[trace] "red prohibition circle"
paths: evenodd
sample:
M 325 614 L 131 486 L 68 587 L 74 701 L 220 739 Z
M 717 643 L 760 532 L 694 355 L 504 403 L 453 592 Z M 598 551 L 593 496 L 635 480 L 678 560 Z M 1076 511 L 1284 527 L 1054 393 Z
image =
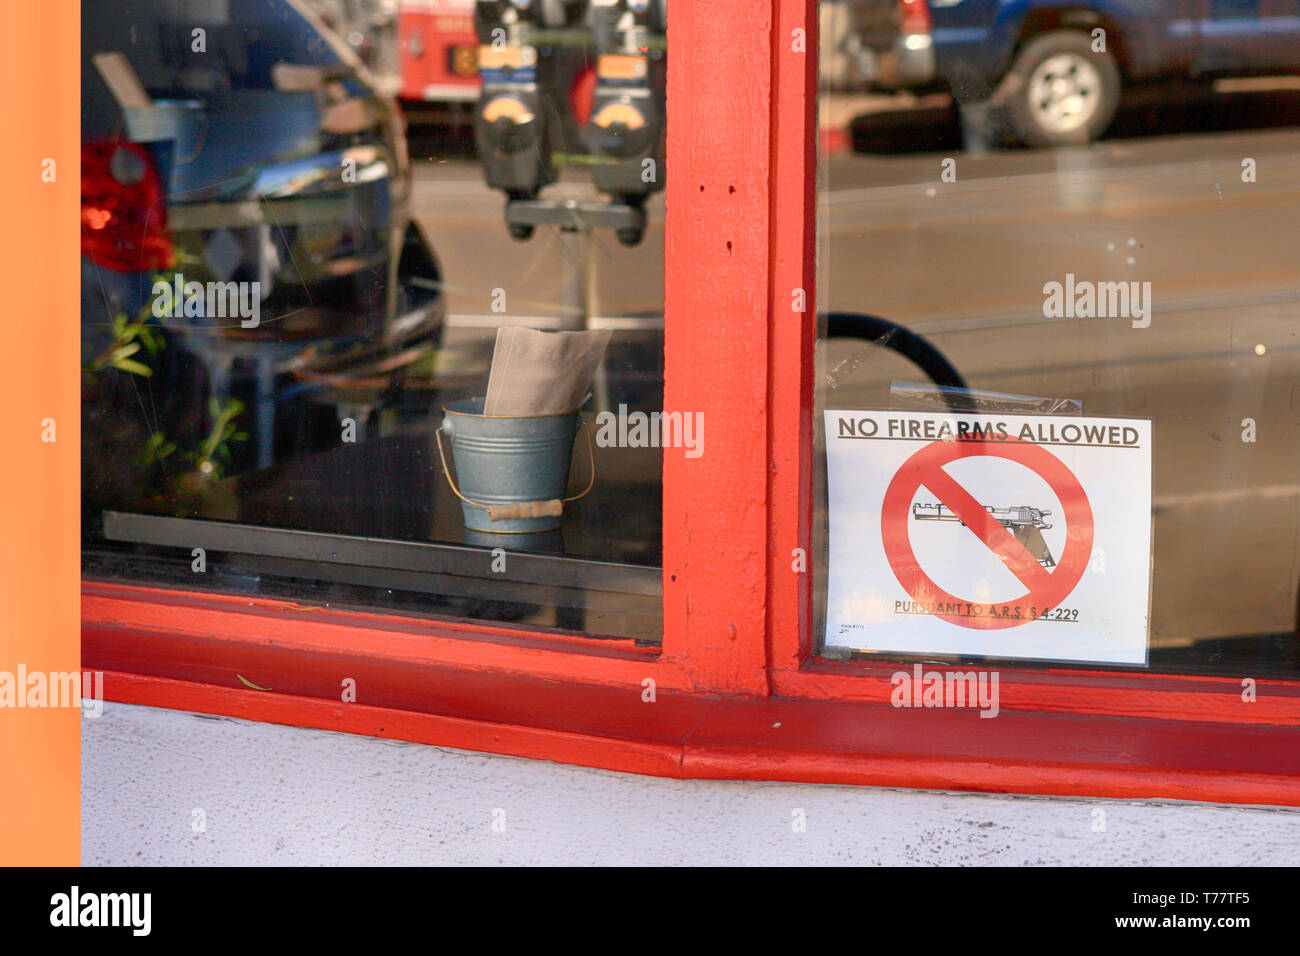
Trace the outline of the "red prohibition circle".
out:
M 1028 608 L 1055 608 L 1074 590 L 1090 560 L 1094 536 L 1093 515 L 1086 493 L 1075 475 L 1062 461 L 1039 445 L 1009 437 L 995 442 L 964 440 L 940 440 L 923 447 L 903 463 L 885 493 L 881 516 L 882 541 L 891 569 L 907 593 L 921 605 L 955 604 L 970 608 L 968 614 L 934 614 L 947 622 L 974 629 L 999 629 L 1022 625 L 1036 618 L 1027 615 Z M 1015 600 L 982 605 L 955 596 L 936 585 L 919 565 L 910 542 L 909 521 L 912 499 L 923 484 L 960 517 L 1029 589 Z M 1066 546 L 1053 572 L 1045 569 L 942 468 L 963 457 L 996 456 L 1021 464 L 1043 477 L 1061 502 L 1066 524 Z M 1020 610 L 1019 616 L 996 613 L 1003 607 Z

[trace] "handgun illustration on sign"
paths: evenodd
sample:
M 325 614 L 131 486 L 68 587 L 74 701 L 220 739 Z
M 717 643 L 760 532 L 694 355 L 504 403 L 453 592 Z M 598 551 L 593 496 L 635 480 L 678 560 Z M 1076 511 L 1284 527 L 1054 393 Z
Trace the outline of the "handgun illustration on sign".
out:
M 1043 520 L 1051 511 L 1025 506 L 1002 508 L 983 506 L 987 512 L 1005 528 L 1009 529 L 1018 542 L 1024 546 L 1034 558 L 1045 567 L 1052 567 L 1056 565 L 1041 531 L 1053 527 Z M 940 502 L 932 505 L 918 503 L 913 506 L 913 520 L 952 521 L 965 525 L 961 518 Z

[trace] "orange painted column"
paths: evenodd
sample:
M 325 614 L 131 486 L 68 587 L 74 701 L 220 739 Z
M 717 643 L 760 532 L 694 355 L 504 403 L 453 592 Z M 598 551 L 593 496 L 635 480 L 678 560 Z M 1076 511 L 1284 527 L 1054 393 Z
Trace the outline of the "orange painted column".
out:
M 0 155 L 0 180 L 4 185 L 4 227 L 0 234 L 0 293 L 6 340 L 0 352 L 0 444 L 5 460 L 0 476 L 0 682 L 8 681 L 13 700 L 0 688 L 0 766 L 4 766 L 4 784 L 0 788 L 0 865 L 76 865 L 80 854 L 80 706 L 50 707 L 48 685 L 40 691 L 22 675 L 77 672 L 79 665 L 79 311 L 78 288 L 80 20 L 78 3 L 65 0 L 40 2 L 7 4 L 0 39 L 0 115 L 5 118 L 7 137 Z

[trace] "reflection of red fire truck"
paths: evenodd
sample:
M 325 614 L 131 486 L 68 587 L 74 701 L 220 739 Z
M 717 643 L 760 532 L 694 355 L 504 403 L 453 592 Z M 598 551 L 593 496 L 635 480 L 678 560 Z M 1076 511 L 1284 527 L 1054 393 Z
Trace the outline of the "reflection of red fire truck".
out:
M 474 25 L 474 0 L 400 0 L 398 18 L 398 38 L 401 87 L 399 95 L 404 101 L 446 103 L 469 102 L 477 99 L 480 86 L 477 70 L 477 38 Z
M 475 0 L 399 0 L 397 22 L 400 83 L 397 95 L 409 120 L 449 119 L 454 123 L 466 123 L 470 114 L 463 105 L 477 102 L 481 86 L 477 67 L 478 39 L 474 24 Z M 596 78 L 582 51 L 566 56 L 561 83 L 569 98 L 570 128 L 565 138 L 569 149 L 582 151 L 581 138 L 573 124 L 585 125 L 590 111 Z M 435 105 L 425 111 L 418 108 L 421 103 Z

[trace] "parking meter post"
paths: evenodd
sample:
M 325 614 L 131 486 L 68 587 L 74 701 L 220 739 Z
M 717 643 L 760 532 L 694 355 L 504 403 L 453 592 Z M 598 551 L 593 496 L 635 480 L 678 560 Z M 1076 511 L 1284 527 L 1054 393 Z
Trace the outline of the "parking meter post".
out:
M 562 229 L 557 237 L 565 259 L 571 266 L 563 294 L 564 315 L 560 318 L 558 328 L 567 331 L 586 330 L 591 312 L 591 301 L 588 296 L 589 290 L 588 278 L 591 266 L 589 259 L 590 251 L 590 228 Z
M 988 153 L 993 147 L 995 136 L 990 104 L 984 101 L 960 103 L 958 107 L 964 151 L 969 155 L 980 155 Z
M 590 330 L 599 310 L 599 271 L 597 267 L 597 245 L 593 228 L 587 227 L 580 231 L 580 279 L 582 283 L 581 302 L 581 330 Z M 592 390 L 597 411 L 611 409 L 607 359 L 597 366 L 593 377 Z

